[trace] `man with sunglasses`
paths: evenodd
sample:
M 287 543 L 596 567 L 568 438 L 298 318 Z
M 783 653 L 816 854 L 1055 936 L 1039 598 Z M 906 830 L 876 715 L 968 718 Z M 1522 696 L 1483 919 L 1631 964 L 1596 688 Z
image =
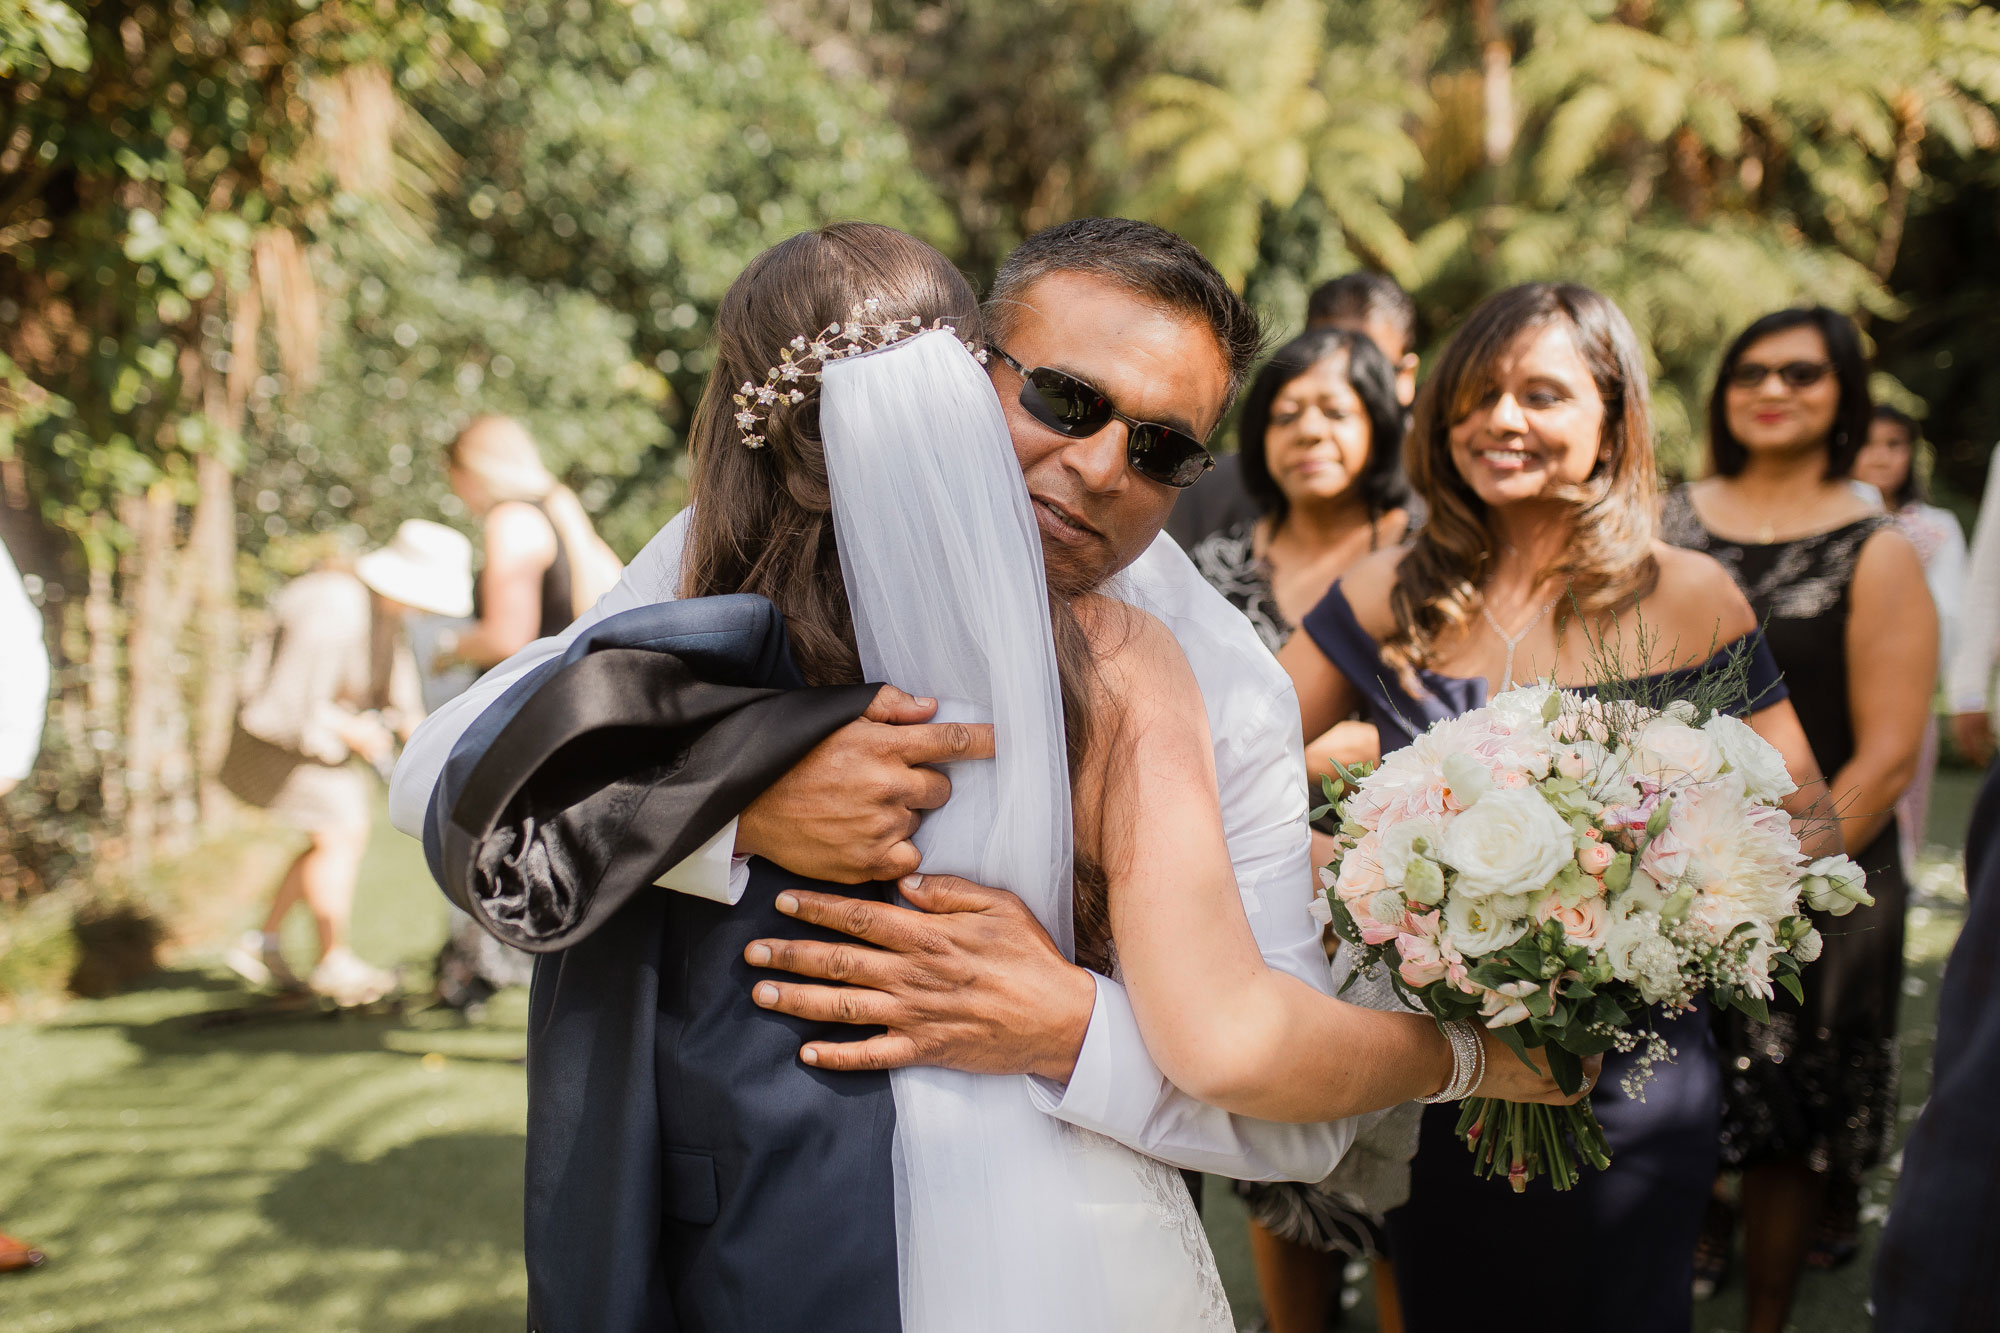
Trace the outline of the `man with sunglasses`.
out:
M 751 945 L 749 963 L 811 978 L 811 984 L 758 983 L 756 1003 L 797 1017 L 883 1027 L 881 1035 L 813 1046 L 804 1058 L 828 1070 L 877 1070 L 913 1064 L 1036 1076 L 1036 1100 L 1050 1113 L 1181 1167 L 1259 1179 L 1322 1179 L 1352 1136 L 1347 1125 L 1281 1125 L 1245 1120 L 1193 1101 L 1167 1083 L 1148 1053 L 1121 985 L 1066 961 L 1016 897 L 946 876 L 915 877 L 919 856 L 910 840 L 922 812 L 948 799 L 934 764 L 991 756 L 991 728 L 929 722 L 936 705 L 886 686 L 866 715 L 830 736 L 746 808 L 711 843 L 658 881 L 666 888 L 732 903 L 741 895 L 753 854 L 808 878 L 855 884 L 898 878 L 915 910 L 810 892 L 780 896 L 779 909 L 872 946 L 778 939 Z M 1255 317 L 1193 246 L 1155 226 L 1119 219 L 1086 219 L 1052 228 L 1026 241 L 1001 268 L 987 306 L 989 361 L 1041 532 L 1050 587 L 1062 594 L 1143 589 L 1184 646 L 1207 703 L 1228 842 L 1249 921 L 1268 962 L 1324 990 L 1331 988 L 1317 927 L 1304 908 L 1312 883 L 1296 700 L 1289 682 L 1240 615 L 1209 588 L 1161 527 L 1177 493 L 1211 466 L 1205 445 L 1254 360 L 1260 342 Z M 391 792 L 393 822 L 418 836 L 446 755 L 477 713 L 584 626 L 676 587 L 682 516 L 635 559 L 619 588 L 564 636 L 533 645 L 430 719 L 405 754 Z

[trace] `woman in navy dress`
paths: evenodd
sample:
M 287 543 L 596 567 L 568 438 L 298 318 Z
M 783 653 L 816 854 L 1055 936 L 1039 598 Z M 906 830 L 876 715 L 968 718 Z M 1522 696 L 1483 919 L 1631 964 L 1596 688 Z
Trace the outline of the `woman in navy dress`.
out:
M 1405 459 L 1414 492 L 1429 507 L 1429 524 L 1405 547 L 1366 558 L 1339 581 L 1280 654 L 1295 680 L 1308 736 L 1357 711 L 1378 727 L 1384 752 L 1400 747 L 1431 722 L 1475 708 L 1509 684 L 1543 678 L 1583 688 L 1616 674 L 1681 688 L 1732 653 L 1747 654 L 1751 680 L 1736 710 L 1786 757 L 1804 814 L 1820 784 L 1814 759 L 1745 599 L 1718 563 L 1655 538 L 1655 469 L 1643 357 L 1623 313 L 1596 292 L 1570 284 L 1528 284 L 1489 297 L 1453 337 L 1419 398 Z M 1457 1106 L 1427 1108 L 1407 1204 L 1388 1216 L 1390 1246 L 1409 1333 L 1463 1327 L 1684 1333 L 1691 1320 L 1692 1255 L 1715 1160 L 1720 1091 L 1705 1011 L 1658 1025 L 1678 1059 L 1656 1066 L 1643 1102 L 1628 1099 L 1618 1085 L 1631 1057 L 1608 1056 L 1591 1101 L 1612 1148 L 1613 1163 L 1565 1194 L 1538 1180 L 1517 1196 L 1504 1180 L 1478 1180 L 1455 1132 Z

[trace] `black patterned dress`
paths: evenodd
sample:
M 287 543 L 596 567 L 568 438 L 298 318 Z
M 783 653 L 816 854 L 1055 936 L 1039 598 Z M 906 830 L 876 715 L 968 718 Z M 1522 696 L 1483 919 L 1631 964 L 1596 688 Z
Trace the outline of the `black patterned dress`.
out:
M 1248 618 L 1268 650 L 1276 654 L 1296 629 L 1279 608 L 1272 590 L 1269 564 L 1256 554 L 1256 529 L 1259 519 L 1235 523 L 1201 539 L 1187 552 L 1203 578 Z
M 1780 994 L 1764 1024 L 1732 1011 L 1717 1023 L 1724 1076 L 1723 1163 L 1732 1169 L 1803 1157 L 1815 1168 L 1852 1182 L 1881 1160 L 1895 1128 L 1898 1009 L 1902 991 L 1906 884 L 1894 820 L 1854 859 L 1864 868 L 1875 904 L 1838 919 L 1813 914 L 1825 941 L 1822 957 L 1803 972 L 1803 1006 Z M 1668 494 L 1661 536 L 1676 545 L 1710 554 L 1725 566 L 1765 625 L 1765 633 L 1820 769 L 1830 778 L 1851 759 L 1856 745 L 1850 714 L 1846 635 L 1854 570 L 1864 543 L 1894 521 L 1877 515 L 1797 540 L 1764 544 L 1726 541 L 1703 527 L 1683 486 Z

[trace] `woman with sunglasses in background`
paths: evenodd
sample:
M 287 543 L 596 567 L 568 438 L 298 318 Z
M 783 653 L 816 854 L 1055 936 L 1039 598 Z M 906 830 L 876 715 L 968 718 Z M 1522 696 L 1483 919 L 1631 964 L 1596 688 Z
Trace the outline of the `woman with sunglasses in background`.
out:
M 1399 545 L 1409 527 L 1408 492 L 1400 463 L 1405 414 L 1397 390 L 1396 367 L 1367 335 L 1348 329 L 1310 329 L 1278 349 L 1250 383 L 1239 413 L 1241 480 L 1263 516 L 1225 527 L 1196 543 L 1188 552 L 1203 577 L 1245 615 L 1274 654 L 1345 569 L 1370 552 Z M 1355 1206 L 1354 1191 L 1337 1178 L 1325 1184 L 1237 1182 L 1250 1214 L 1251 1249 L 1270 1333 L 1320 1333 L 1335 1308 L 1347 1257 L 1374 1258 L 1381 1254 L 1380 1217 Z M 1343 761 L 1374 756 L 1380 750 L 1371 724 L 1344 719 L 1316 747 L 1336 748 Z M 1394 1285 L 1378 1281 L 1378 1322 L 1389 1328 Z M 1315 865 L 1332 860 L 1334 850 L 1315 833 Z M 1415 1117 L 1406 1113 L 1395 1129 L 1407 1139 Z
M 1712 476 L 1669 493 L 1662 522 L 1667 540 L 1712 555 L 1728 569 L 1761 621 L 1816 758 L 1830 778 L 1823 808 L 1839 817 L 1843 848 L 1866 869 L 1875 903 L 1836 923 L 1820 921 L 1825 953 L 1805 974 L 1803 1006 L 1780 993 L 1764 1023 L 1732 1011 L 1716 1024 L 1724 1078 L 1723 1167 L 1742 1171 L 1748 1333 L 1781 1333 L 1805 1262 L 1832 1267 L 1854 1256 L 1860 1176 L 1880 1161 L 1895 1124 L 1896 1018 L 1901 989 L 1905 885 L 1892 811 L 1914 775 L 1936 674 L 1937 625 L 1917 553 L 1890 518 L 1848 482 L 1872 418 L 1866 364 L 1853 323 L 1830 309 L 1777 311 L 1748 326 L 1723 355 L 1708 410 Z M 1697 1280 L 1712 1286 L 1726 1276 L 1736 1219 L 1718 1194 L 1704 1228 Z

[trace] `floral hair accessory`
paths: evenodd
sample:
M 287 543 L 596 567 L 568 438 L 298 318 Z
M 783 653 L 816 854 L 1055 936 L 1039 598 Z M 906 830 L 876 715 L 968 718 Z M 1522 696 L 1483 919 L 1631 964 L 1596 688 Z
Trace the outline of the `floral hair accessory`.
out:
M 831 324 L 810 340 L 798 335 L 780 353 L 780 363 L 768 369 L 761 385 L 746 380 L 733 397 L 737 410 L 734 417 L 746 448 L 761 449 L 767 442 L 761 429 L 773 408 L 780 404 L 798 405 L 807 397 L 802 385 L 817 380 L 827 362 L 875 351 L 927 331 L 957 331 L 940 316 L 925 326 L 920 315 L 884 321 L 876 319 L 882 303 L 879 298 L 871 297 L 851 307 L 848 322 Z M 967 338 L 963 344 L 981 364 L 988 358 L 984 347 Z

